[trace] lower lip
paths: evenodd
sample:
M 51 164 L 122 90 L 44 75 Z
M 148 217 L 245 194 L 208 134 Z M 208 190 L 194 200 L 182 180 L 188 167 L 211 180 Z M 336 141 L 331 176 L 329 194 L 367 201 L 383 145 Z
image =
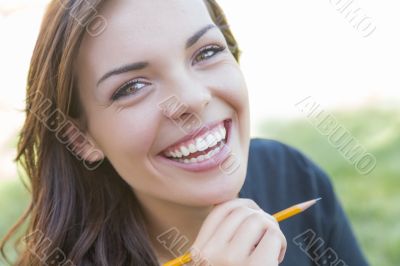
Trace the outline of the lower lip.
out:
M 223 144 L 219 152 L 215 154 L 210 158 L 204 160 L 200 162 L 190 163 L 182 163 L 174 160 L 168 159 L 161 155 L 156 155 L 160 160 L 170 165 L 174 166 L 190 171 L 194 172 L 198 172 L 210 170 L 215 168 L 223 163 L 229 156 L 231 152 L 229 145 L 231 141 L 231 134 L 232 122 L 231 120 L 225 123 L 227 132 L 226 143 Z

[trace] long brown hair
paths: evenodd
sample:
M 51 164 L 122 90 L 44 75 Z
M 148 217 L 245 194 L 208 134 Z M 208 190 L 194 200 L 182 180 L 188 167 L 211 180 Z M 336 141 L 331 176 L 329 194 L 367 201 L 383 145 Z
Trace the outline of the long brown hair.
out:
M 74 154 L 75 148 L 65 141 L 64 134 L 74 126 L 68 118 L 78 119 L 81 123 L 79 129 L 83 131 L 87 128 L 73 77 L 73 63 L 85 33 L 96 35 L 102 27 L 101 17 L 97 12 L 105 0 L 53 0 L 48 6 L 43 19 L 39 35 L 31 59 L 27 83 L 26 111 L 26 120 L 20 133 L 16 160 L 23 168 L 28 176 L 31 201 L 26 211 L 18 221 L 10 230 L 1 243 L 1 254 L 6 260 L 5 245 L 13 236 L 18 235 L 17 230 L 27 224 L 27 231 L 16 241 L 19 251 L 17 265 L 149 265 L 159 265 L 146 231 L 139 203 L 131 189 L 117 173 L 106 158 L 93 168 Z M 204 0 L 211 17 L 223 34 L 235 59 L 239 61 L 240 51 L 230 30 L 223 12 L 215 0 Z

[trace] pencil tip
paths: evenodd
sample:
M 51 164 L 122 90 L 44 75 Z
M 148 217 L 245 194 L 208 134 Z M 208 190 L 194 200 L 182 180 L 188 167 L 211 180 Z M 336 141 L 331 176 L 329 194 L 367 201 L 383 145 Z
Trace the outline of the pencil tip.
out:
M 303 211 L 315 204 L 315 203 L 323 198 L 320 197 L 318 198 L 304 202 L 298 205 Z

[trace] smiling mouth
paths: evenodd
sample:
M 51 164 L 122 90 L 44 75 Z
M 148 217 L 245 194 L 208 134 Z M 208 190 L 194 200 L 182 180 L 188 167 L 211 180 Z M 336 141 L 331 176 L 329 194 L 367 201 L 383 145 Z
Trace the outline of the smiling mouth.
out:
M 223 147 L 227 142 L 229 136 L 229 132 L 231 121 L 231 119 L 226 119 L 205 132 L 191 139 L 182 142 L 178 144 L 168 148 L 162 152 L 162 156 L 170 160 L 186 164 L 190 164 L 197 163 L 208 160 L 220 152 Z

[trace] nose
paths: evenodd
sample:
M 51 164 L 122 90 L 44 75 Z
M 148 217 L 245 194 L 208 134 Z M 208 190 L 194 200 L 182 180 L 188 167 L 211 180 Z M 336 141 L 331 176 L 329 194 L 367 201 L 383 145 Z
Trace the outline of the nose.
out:
M 182 108 L 177 111 L 173 116 L 172 119 L 186 120 L 187 117 L 193 115 L 200 117 L 204 110 L 211 100 L 211 96 L 210 93 L 206 92 L 194 92 L 191 94 L 185 93 L 184 97 L 181 97 L 182 103 Z
M 200 80 L 190 76 L 181 74 L 181 75 L 172 82 L 171 82 L 169 91 L 170 95 L 167 101 L 169 103 L 165 106 L 167 110 L 163 109 L 165 115 L 171 119 L 183 121 L 187 119 L 187 117 L 194 115 L 198 117 L 201 117 L 204 110 L 208 105 L 212 99 L 212 95 L 210 89 Z

